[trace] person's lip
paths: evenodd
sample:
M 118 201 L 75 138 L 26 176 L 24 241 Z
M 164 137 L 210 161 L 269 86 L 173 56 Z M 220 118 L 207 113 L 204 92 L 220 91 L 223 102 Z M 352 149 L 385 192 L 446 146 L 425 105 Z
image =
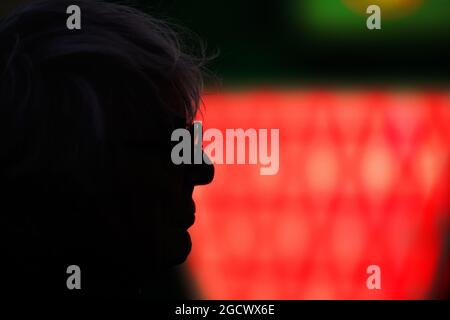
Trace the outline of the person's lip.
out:
M 186 230 L 190 228 L 195 222 L 195 214 L 196 210 L 195 206 L 195 202 L 193 200 L 187 205 L 186 206 L 187 210 L 186 210 L 182 213 L 181 214 L 178 220 L 178 224 L 184 229 Z
M 187 223 L 186 228 L 187 229 L 194 225 L 195 221 L 195 213 L 191 215 L 190 218 L 189 222 Z

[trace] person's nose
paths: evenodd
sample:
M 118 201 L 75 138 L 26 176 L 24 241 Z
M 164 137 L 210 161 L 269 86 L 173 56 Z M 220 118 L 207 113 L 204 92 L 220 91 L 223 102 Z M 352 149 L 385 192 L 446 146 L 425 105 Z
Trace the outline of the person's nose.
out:
M 211 160 L 210 159 L 207 154 L 202 151 L 203 160 L 201 164 L 192 164 L 187 166 L 188 168 L 190 179 L 193 185 L 205 185 L 211 183 L 214 177 L 215 170 Z

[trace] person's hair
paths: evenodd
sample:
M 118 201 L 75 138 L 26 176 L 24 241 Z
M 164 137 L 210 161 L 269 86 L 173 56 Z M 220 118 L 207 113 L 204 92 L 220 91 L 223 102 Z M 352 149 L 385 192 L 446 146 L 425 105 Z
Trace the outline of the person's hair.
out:
M 183 52 L 176 33 L 164 23 L 129 7 L 92 0 L 44 0 L 32 2 L 1 20 L 0 30 L 0 157 L 2 173 L 13 167 L 15 172 L 22 166 L 36 160 L 41 155 L 55 155 L 62 164 L 62 160 L 53 153 L 65 153 L 67 160 L 74 160 L 73 155 L 69 156 L 67 147 L 73 151 L 81 148 L 80 144 L 101 140 L 117 134 L 118 127 L 108 128 L 108 117 L 116 116 L 131 120 L 126 130 L 134 130 L 138 134 L 147 134 L 148 127 L 154 127 L 165 115 L 176 114 L 191 122 L 197 111 L 202 87 L 202 73 L 198 60 Z M 77 5 L 81 8 L 82 30 L 68 30 L 66 8 L 70 5 Z
M 0 20 L 0 170 L 1 202 L 0 233 L 6 237 L 12 233 L 18 239 L 24 236 L 27 240 L 43 231 L 36 227 L 36 223 L 61 235 L 70 234 L 69 230 L 60 228 L 76 214 L 89 206 L 92 213 L 98 200 L 98 193 L 115 178 L 99 171 L 105 158 L 115 157 L 113 145 L 130 142 L 162 140 L 169 143 L 171 137 L 160 133 L 191 122 L 199 107 L 202 84 L 202 59 L 186 54 L 176 32 L 164 23 L 132 8 L 115 4 L 91 0 L 37 0 L 22 7 Z M 66 23 L 68 16 L 66 10 L 69 5 L 78 5 L 81 9 L 81 30 L 68 30 Z M 105 223 L 116 224 L 111 214 L 106 213 L 101 217 L 90 216 L 91 228 Z M 81 223 L 69 224 L 66 228 L 89 227 Z M 91 202 L 88 197 L 94 193 L 96 198 Z M 17 244 L 10 251 L 20 251 Z M 26 247 L 33 242 L 23 240 Z M 181 119 L 181 124 L 173 119 Z

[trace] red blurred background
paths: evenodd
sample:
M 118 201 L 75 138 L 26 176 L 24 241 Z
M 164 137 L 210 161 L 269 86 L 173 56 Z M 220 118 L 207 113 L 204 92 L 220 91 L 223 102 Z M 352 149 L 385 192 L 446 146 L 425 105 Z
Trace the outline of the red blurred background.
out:
M 232 91 L 207 94 L 204 98 L 205 109 L 202 118 L 205 129 L 248 128 L 280 128 L 280 167 L 277 176 L 260 176 L 258 165 L 216 165 L 216 178 L 211 185 L 196 189 L 197 221 L 192 228 L 193 250 L 188 263 L 203 299 L 411 299 L 432 297 L 437 285 L 442 285 L 443 261 L 449 214 L 450 94 L 441 91 L 373 90 L 274 90 L 261 89 L 253 91 Z M 373 263 L 381 268 L 381 290 L 369 290 L 366 286 L 366 268 Z

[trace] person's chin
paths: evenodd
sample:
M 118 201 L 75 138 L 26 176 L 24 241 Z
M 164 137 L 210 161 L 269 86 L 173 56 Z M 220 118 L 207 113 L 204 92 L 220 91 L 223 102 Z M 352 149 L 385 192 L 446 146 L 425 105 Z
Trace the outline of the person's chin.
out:
M 170 232 L 168 242 L 168 253 L 167 251 L 168 257 L 168 265 L 176 265 L 181 264 L 185 262 L 190 252 L 192 247 L 192 243 L 190 235 L 188 231 L 182 228 L 173 227 Z

